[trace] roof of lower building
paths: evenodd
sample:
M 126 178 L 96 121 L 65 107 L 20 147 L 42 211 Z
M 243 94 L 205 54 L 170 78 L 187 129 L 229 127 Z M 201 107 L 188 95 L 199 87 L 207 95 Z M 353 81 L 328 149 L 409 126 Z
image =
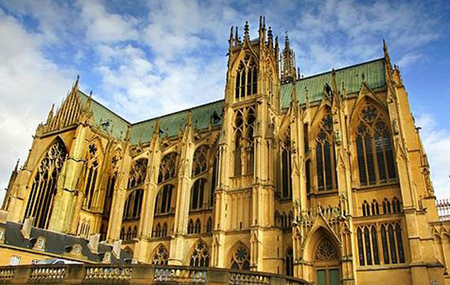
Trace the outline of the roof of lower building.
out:
M 22 224 L 10 222 L 0 224 L 0 228 L 5 228 L 5 233 L 3 245 L 30 250 L 34 248 L 36 242 L 39 237 L 43 237 L 45 240 L 45 245 L 42 252 L 61 256 L 58 258 L 67 259 L 78 260 L 80 259 L 73 255 L 69 255 L 70 248 L 77 244 L 81 246 L 83 259 L 93 262 L 102 262 L 104 253 L 111 252 L 112 250 L 112 246 L 105 244 L 99 243 L 98 249 L 98 253 L 91 252 L 88 246 L 88 240 L 80 237 L 73 236 L 38 228 L 32 227 L 29 239 L 25 238 L 21 232 Z M 130 259 L 133 257 L 127 252 L 121 249 L 120 258 L 116 258 L 114 254 L 111 254 L 111 263 L 124 263 L 125 259 Z M 39 251 L 34 251 L 39 255 Z
M 130 134 L 130 140 L 133 145 L 150 141 L 152 135 L 158 120 L 159 124 L 161 137 L 172 137 L 178 134 L 184 128 L 189 111 L 192 115 L 192 123 L 194 128 L 198 130 L 204 130 L 208 128 L 211 123 L 212 127 L 220 126 L 222 122 L 222 111 L 224 100 L 220 100 L 181 111 L 150 119 L 132 124 L 93 99 L 92 98 L 91 109 L 93 114 L 95 126 L 111 133 L 114 138 L 121 140 L 125 139 L 128 127 L 131 127 Z M 344 84 L 347 94 L 358 93 L 363 82 L 374 90 L 385 88 L 386 84 L 385 67 L 385 58 L 378 59 L 347 67 L 335 70 L 337 85 L 339 92 L 343 92 L 342 87 Z M 324 93 L 324 86 L 327 84 L 331 86 L 332 76 L 332 71 L 327 72 L 298 79 L 295 86 L 298 100 L 300 104 L 306 103 L 306 94 L 308 94 L 310 103 L 316 102 L 322 100 Z M 294 86 L 293 83 L 281 84 L 280 93 L 281 110 L 288 108 L 292 99 L 292 95 Z M 86 106 L 89 96 L 79 90 L 79 93 L 82 104 Z

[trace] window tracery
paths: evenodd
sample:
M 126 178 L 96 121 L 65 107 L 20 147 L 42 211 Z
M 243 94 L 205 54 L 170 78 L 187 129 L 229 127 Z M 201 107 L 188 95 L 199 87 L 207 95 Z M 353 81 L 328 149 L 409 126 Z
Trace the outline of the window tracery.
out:
M 330 112 L 324 116 L 321 122 L 318 134 L 316 138 L 316 164 L 318 188 L 319 191 L 330 190 L 337 189 L 337 177 L 336 166 L 335 149 L 334 140 L 332 135 L 333 129 L 333 120 Z
M 291 145 L 290 136 L 290 131 L 289 127 L 286 131 L 286 137 L 284 141 L 281 145 L 282 149 L 281 155 L 282 155 L 282 196 L 283 199 L 287 199 L 292 198 L 292 178 L 291 174 L 292 170 Z
M 190 259 L 190 266 L 195 267 L 208 267 L 209 265 L 209 252 L 205 242 L 203 241 L 199 241 L 195 246 Z
M 361 113 L 360 122 L 356 130 L 356 136 L 357 158 L 359 170 L 360 181 L 361 185 L 384 183 L 396 180 L 396 174 L 395 163 L 392 146 L 391 136 L 389 128 L 380 112 L 372 104 L 367 104 Z
M 138 186 L 143 184 L 145 181 L 147 170 L 148 159 L 144 158 L 142 158 L 135 161 L 130 172 L 130 175 L 128 183 L 128 189 L 131 189 Z
M 286 275 L 289 276 L 294 276 L 293 274 L 294 268 L 294 264 L 293 251 L 292 247 L 288 247 L 288 248 L 286 251 L 285 265 Z
M 164 245 L 160 244 L 157 248 L 155 252 L 153 257 L 152 264 L 157 265 L 167 265 L 168 263 L 169 254 L 167 249 Z
M 360 226 L 357 229 L 357 238 L 358 248 L 359 264 L 362 266 L 368 266 L 384 264 L 388 264 L 405 263 L 405 258 L 401 228 L 399 223 L 386 223 L 377 225 L 377 224 Z M 381 240 L 381 248 L 379 248 L 379 240 Z
M 240 245 L 236 250 L 232 256 L 231 261 L 231 269 L 245 270 L 249 270 L 250 268 L 250 256 L 248 251 L 246 247 Z
M 253 106 L 250 106 L 237 110 L 235 114 L 234 127 L 234 176 L 248 175 L 253 174 L 254 168 L 254 132 L 256 120 L 255 110 Z
M 34 217 L 33 225 L 40 228 L 48 228 L 49 218 L 51 215 L 53 208 L 53 200 L 57 191 L 57 182 L 60 172 L 67 157 L 67 151 L 63 142 L 58 138 L 49 149 L 39 165 L 34 178 L 29 197 L 27 207 L 23 218 Z
M 162 158 L 159 171 L 158 183 L 162 183 L 166 181 L 175 177 L 176 175 L 176 169 L 177 155 L 176 151 L 171 153 L 167 154 Z
M 105 217 L 109 217 L 111 210 L 112 203 L 114 192 L 115 185 L 117 178 L 117 173 L 113 173 L 109 178 L 107 184 L 107 190 L 105 196 L 104 204 L 103 213 L 105 216 Z
M 247 96 L 253 95 L 257 93 L 257 86 L 258 70 L 257 65 L 254 60 L 248 55 L 246 55 L 243 61 L 239 64 L 236 72 L 235 87 L 235 100 L 243 99 Z
M 98 158 L 98 149 L 97 144 L 93 143 L 88 146 L 87 165 L 88 170 L 87 178 L 85 182 L 85 197 L 83 205 L 86 209 L 90 210 L 92 208 L 92 204 L 94 199 L 94 194 L 96 187 L 99 163 Z
M 162 187 L 157 196 L 156 201 L 155 214 L 158 215 L 163 214 L 167 214 L 172 212 L 172 198 L 174 186 L 175 185 L 167 184 Z
M 325 237 L 319 243 L 316 249 L 315 254 L 314 260 L 317 261 L 339 260 L 339 254 L 337 248 L 329 238 Z
M 137 219 L 140 218 L 143 196 L 143 190 L 139 189 L 140 190 L 135 190 L 130 193 L 125 203 L 125 206 L 123 216 L 123 220 Z
M 191 210 L 196 210 L 203 209 L 204 203 L 204 192 L 206 181 L 206 179 L 202 178 L 200 178 L 195 181 L 191 189 Z
M 208 156 L 208 151 L 209 147 L 205 145 L 201 145 L 203 146 L 198 147 L 194 153 L 193 163 L 192 176 L 195 176 L 204 173 L 208 168 L 207 158 Z

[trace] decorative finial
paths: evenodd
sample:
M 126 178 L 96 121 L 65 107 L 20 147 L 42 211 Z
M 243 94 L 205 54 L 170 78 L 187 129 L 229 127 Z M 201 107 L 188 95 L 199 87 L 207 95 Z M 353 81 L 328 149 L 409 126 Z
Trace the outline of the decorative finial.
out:
M 244 38 L 248 40 L 249 38 L 249 26 L 248 21 L 245 22 L 244 31 Z
M 272 41 L 273 39 L 272 29 L 270 25 L 269 27 L 268 32 L 268 37 L 269 41 Z
M 14 172 L 17 172 L 19 167 L 20 159 L 18 159 L 15 166 Z
M 238 27 L 236 27 L 235 35 L 235 39 L 238 43 L 239 42 L 238 29 Z

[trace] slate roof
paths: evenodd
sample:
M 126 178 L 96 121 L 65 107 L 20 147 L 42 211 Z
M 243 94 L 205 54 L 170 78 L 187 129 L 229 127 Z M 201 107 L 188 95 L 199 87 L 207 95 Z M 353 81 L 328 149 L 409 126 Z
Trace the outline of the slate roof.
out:
M 34 244 L 29 241 L 33 238 L 37 238 L 41 236 L 45 238 L 45 252 L 53 254 L 60 255 L 62 259 L 74 259 L 73 257 L 63 256 L 61 255 L 67 253 L 66 247 L 78 244 L 82 246 L 82 254 L 87 257 L 88 260 L 94 262 L 101 262 L 103 258 L 103 253 L 112 251 L 112 246 L 104 244 L 99 244 L 98 250 L 99 254 L 92 253 L 88 247 L 88 240 L 82 238 L 64 234 L 38 228 L 32 227 L 29 239 L 25 239 L 20 231 L 22 227 L 22 224 L 8 222 L 5 224 L 0 224 L 0 227 L 5 228 L 5 237 L 4 244 L 10 246 L 27 249 L 33 249 Z M 111 253 L 111 263 L 115 264 L 120 263 L 124 263 L 125 259 L 130 259 L 133 257 L 127 252 L 121 249 L 120 258 L 119 260 Z
M 95 126 L 105 130 L 112 131 L 112 135 L 117 139 L 121 140 L 125 139 L 128 127 L 131 126 L 130 139 L 132 145 L 149 142 L 154 132 L 156 121 L 159 121 L 161 137 L 171 137 L 177 135 L 180 130 L 184 128 L 188 113 L 191 111 L 192 115 L 192 122 L 195 129 L 200 130 L 207 129 L 210 123 L 215 127 L 220 126 L 222 122 L 222 111 L 224 100 L 221 100 L 199 106 L 132 124 L 93 99 L 91 105 L 91 110 L 93 113 Z M 336 74 L 336 79 L 339 91 L 342 92 L 342 83 L 344 83 L 347 94 L 357 93 L 360 89 L 363 79 L 370 88 L 376 91 L 386 87 L 385 62 L 384 58 L 378 59 L 347 67 L 335 70 Z M 297 97 L 300 104 L 304 104 L 306 100 L 306 89 L 311 103 L 322 100 L 324 93 L 324 87 L 326 83 L 331 86 L 332 72 L 327 72 L 302 78 L 296 81 L 296 87 Z M 280 93 L 281 109 L 285 109 L 289 107 L 293 90 L 293 83 L 283 84 L 280 88 Z M 89 96 L 79 90 L 80 101 L 85 105 Z
M 375 60 L 335 70 L 336 74 L 336 81 L 339 92 L 342 92 L 342 84 L 343 82 L 347 93 L 348 94 L 359 92 L 364 78 L 365 82 L 371 89 L 375 90 L 386 86 L 385 66 L 385 61 L 383 57 Z M 296 88 L 297 98 L 300 104 L 304 104 L 306 100 L 306 90 L 307 90 L 310 102 L 320 101 L 324 95 L 324 88 L 325 84 L 332 86 L 332 71 L 302 78 L 296 81 Z M 289 107 L 293 89 L 293 83 L 282 85 L 280 89 L 281 105 L 282 109 Z

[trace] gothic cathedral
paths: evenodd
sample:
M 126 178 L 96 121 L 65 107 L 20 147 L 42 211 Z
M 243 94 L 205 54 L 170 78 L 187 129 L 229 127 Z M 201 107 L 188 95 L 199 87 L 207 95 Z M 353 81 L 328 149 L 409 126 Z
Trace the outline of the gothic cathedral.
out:
M 450 222 L 440 221 L 425 152 L 409 106 L 408 97 L 398 67 L 392 66 L 386 44 L 382 58 L 311 76 L 300 75 L 287 35 L 282 51 L 270 27 L 266 29 L 265 19 L 261 18 L 257 38 L 251 39 L 247 22 L 242 37 L 232 27 L 230 35 L 224 100 L 136 123 L 128 122 L 81 91 L 77 80 L 58 110 L 51 109 L 45 123 L 38 125 L 28 157 L 23 166 L 13 172 L 3 207 L 8 213 L 8 221 L 20 223 L 31 217 L 34 227 L 85 238 L 97 235 L 109 245 L 121 240 L 121 248 L 131 254 L 137 263 L 199 267 L 213 267 L 266 272 L 296 277 L 315 284 L 450 284 Z

